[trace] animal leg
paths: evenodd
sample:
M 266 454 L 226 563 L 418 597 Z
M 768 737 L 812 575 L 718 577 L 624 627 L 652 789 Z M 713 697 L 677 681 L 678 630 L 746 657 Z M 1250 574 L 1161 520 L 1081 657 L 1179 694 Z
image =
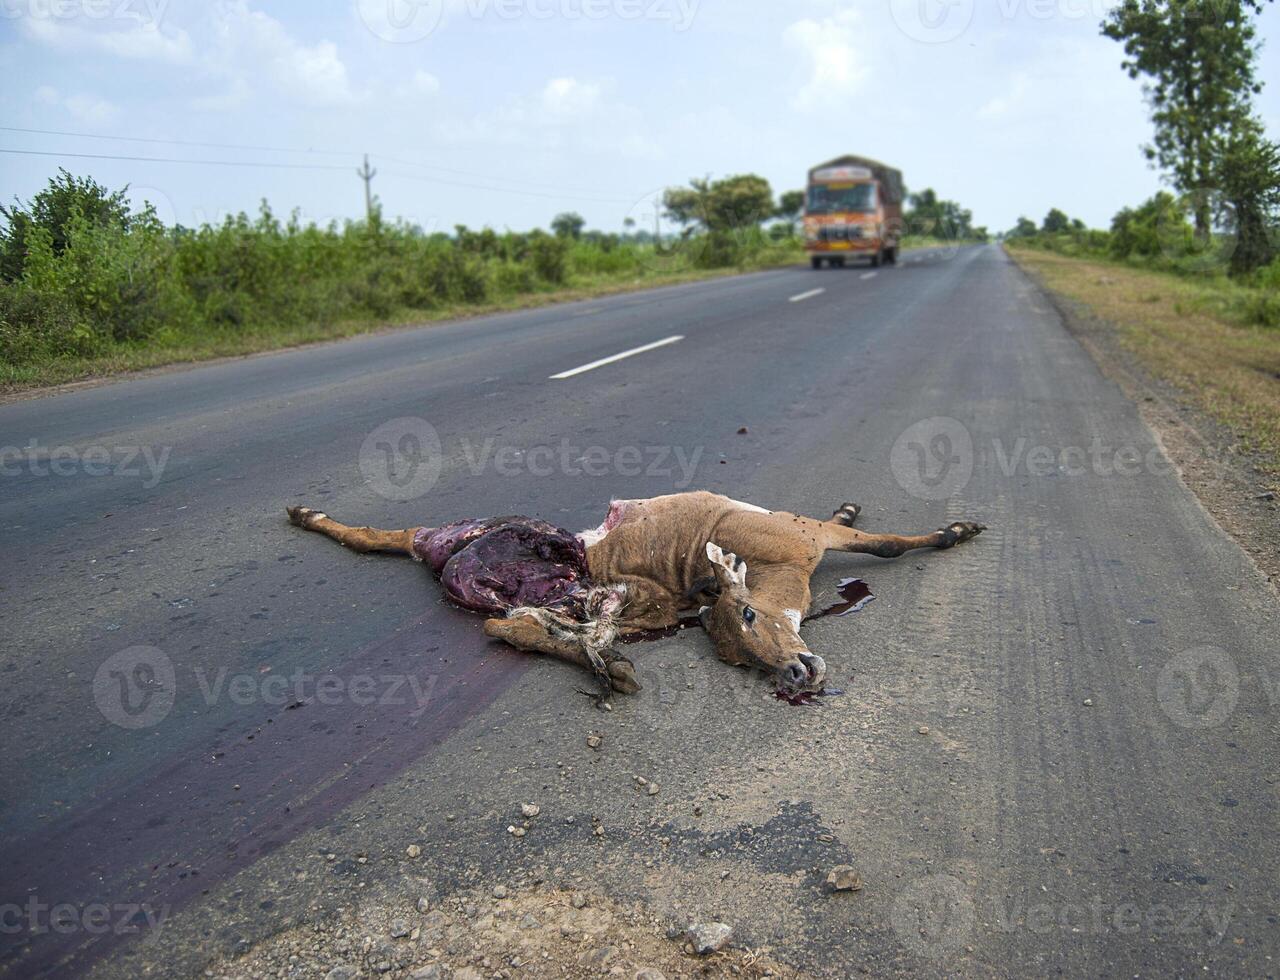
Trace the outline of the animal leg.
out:
M 395 530 L 385 530 L 369 527 L 354 527 L 345 525 L 331 519 L 322 512 L 298 505 L 286 508 L 291 523 L 304 529 L 319 532 L 337 541 L 345 547 L 361 553 L 376 551 L 395 554 L 411 555 L 414 537 L 419 528 Z
M 861 512 L 861 508 L 859 504 L 846 502 L 841 505 L 832 515 L 829 522 L 848 527 L 852 526 Z
M 596 669 L 582 644 L 570 636 L 556 636 L 536 614 L 524 613 L 506 618 L 489 618 L 484 625 L 484 634 L 501 640 L 522 651 L 544 653 L 594 673 Z M 632 695 L 641 689 L 632 664 L 625 656 L 608 651 L 601 654 L 612 690 Z
M 827 534 L 825 549 L 868 554 L 885 558 L 898 557 L 911 550 L 922 548 L 946 549 L 976 536 L 986 529 L 985 525 L 970 521 L 960 521 L 928 534 L 916 535 L 872 534 L 856 530 L 838 523 L 828 522 L 822 525 Z

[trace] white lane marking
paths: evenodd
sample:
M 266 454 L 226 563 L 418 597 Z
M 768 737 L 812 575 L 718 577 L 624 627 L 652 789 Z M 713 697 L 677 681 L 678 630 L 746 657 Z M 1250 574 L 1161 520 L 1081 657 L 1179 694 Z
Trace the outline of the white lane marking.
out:
M 684 340 L 684 335 L 673 335 L 657 341 L 621 352 L 550 376 L 551 381 L 565 379 L 621 360 L 639 354 Z
M 859 278 L 865 280 L 873 277 L 877 275 L 876 271 L 872 271 L 861 274 Z
M 788 298 L 790 302 L 799 302 L 825 292 L 825 288 L 816 288 Z

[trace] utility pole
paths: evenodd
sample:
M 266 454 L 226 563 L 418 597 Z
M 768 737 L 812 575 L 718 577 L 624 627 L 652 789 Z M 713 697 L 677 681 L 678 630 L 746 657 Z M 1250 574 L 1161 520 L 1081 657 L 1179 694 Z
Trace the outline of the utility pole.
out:
M 371 180 L 377 173 L 376 169 L 371 169 L 369 163 L 368 155 L 365 153 L 364 158 L 363 168 L 356 170 L 357 175 L 363 179 L 365 187 L 366 215 L 367 224 L 372 227 L 373 221 L 373 209 L 371 189 Z

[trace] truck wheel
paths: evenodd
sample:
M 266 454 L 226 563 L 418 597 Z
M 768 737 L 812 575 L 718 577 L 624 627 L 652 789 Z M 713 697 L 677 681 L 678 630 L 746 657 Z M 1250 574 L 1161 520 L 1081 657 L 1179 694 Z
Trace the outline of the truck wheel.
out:
M 821 257 L 813 256 L 815 257 L 811 257 L 811 267 L 815 270 L 819 270 L 822 266 L 822 261 L 823 261 Z
M 845 264 L 845 260 L 843 257 L 839 257 L 834 259 L 834 263 L 837 268 L 843 268 Z

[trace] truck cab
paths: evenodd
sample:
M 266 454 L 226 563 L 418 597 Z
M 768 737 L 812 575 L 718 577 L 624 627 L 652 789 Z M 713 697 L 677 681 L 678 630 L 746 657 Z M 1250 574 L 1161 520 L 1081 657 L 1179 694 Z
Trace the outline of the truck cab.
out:
M 896 262 L 901 231 L 903 186 L 900 172 L 874 160 L 849 156 L 816 167 L 809 172 L 803 221 L 805 249 L 815 270 L 824 264 L 843 266 L 847 258 L 866 257 L 872 266 Z

